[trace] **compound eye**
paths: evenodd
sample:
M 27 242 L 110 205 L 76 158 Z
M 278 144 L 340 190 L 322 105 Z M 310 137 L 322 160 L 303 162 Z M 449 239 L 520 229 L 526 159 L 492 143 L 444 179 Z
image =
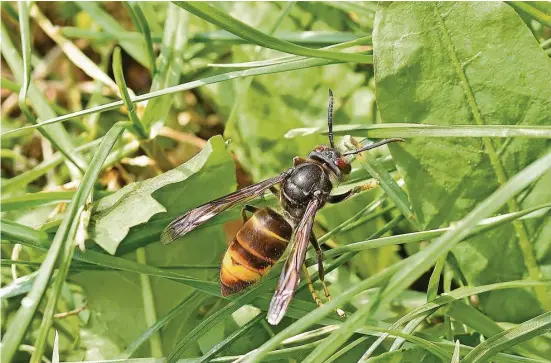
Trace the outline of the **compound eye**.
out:
M 336 160 L 336 164 L 343 174 L 350 174 L 351 172 L 351 165 L 343 158 L 339 158 Z
M 323 145 L 321 145 L 317 146 L 314 150 L 317 152 L 322 152 L 326 150 L 327 148 L 327 147 Z

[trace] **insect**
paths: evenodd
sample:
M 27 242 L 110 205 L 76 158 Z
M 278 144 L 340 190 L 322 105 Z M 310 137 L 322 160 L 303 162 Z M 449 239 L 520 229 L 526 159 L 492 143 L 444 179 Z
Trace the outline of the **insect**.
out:
M 305 158 L 297 157 L 293 158 L 293 166 L 280 175 L 246 187 L 193 209 L 172 221 L 162 233 L 161 240 L 165 245 L 186 234 L 223 211 L 238 203 L 242 203 L 261 195 L 268 189 L 275 194 L 283 210 L 282 215 L 270 208 L 257 208 L 246 204 L 242 211 L 244 223 L 229 246 L 224 256 L 220 273 L 221 291 L 224 296 L 238 292 L 260 280 L 279 259 L 291 242 L 292 247 L 281 273 L 278 285 L 271 301 L 267 317 L 270 324 L 277 325 L 285 314 L 300 280 L 301 269 L 305 272 L 310 290 L 317 304 L 321 306 L 321 301 L 315 293 L 307 269 L 303 266 L 308 246 L 310 242 L 316 251 L 319 275 L 326 297 L 330 300 L 330 294 L 324 282 L 323 255 L 322 251 L 312 229 L 316 212 L 327 203 L 338 203 L 361 191 L 373 187 L 372 183 L 357 186 L 340 195 L 330 195 L 331 191 L 351 172 L 352 155 L 392 142 L 404 140 L 399 138 L 385 139 L 350 152 L 341 153 L 335 148 L 332 128 L 333 94 L 329 89 L 328 128 L 329 146 L 323 145 L 318 146 Z M 247 218 L 247 212 L 253 214 Z M 279 183 L 280 189 L 275 188 Z

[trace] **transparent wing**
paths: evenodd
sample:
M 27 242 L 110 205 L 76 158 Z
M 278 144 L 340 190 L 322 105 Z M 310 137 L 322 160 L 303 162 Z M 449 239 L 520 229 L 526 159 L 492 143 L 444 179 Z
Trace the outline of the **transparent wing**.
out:
M 277 325 L 282 319 L 285 314 L 294 294 L 296 288 L 300 280 L 301 267 L 304 262 L 309 241 L 310 236 L 312 232 L 313 224 L 316 213 L 319 208 L 321 203 L 318 199 L 312 199 L 309 203 L 303 216 L 296 229 L 293 247 L 286 261 L 279 280 L 278 285 L 271 301 L 267 316 L 269 324 Z
M 286 173 L 243 188 L 235 192 L 209 202 L 191 210 L 171 222 L 161 234 L 161 243 L 168 244 L 206 222 L 221 212 L 227 209 L 233 205 L 253 198 L 260 195 L 268 188 L 281 182 L 287 174 Z

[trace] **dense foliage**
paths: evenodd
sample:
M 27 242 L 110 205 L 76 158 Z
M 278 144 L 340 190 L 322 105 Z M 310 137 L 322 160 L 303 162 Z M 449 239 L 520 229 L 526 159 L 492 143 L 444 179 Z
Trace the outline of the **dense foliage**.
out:
M 169 362 L 282 361 L 321 362 L 434 362 L 546 362 L 551 355 L 551 9 L 550 3 L 280 2 L 143 2 L 69 2 L 49 3 L 3 2 L 1 32 L 2 73 L 1 198 L 2 228 L 2 353 L 2 361 L 111 361 L 134 358 L 143 363 L 165 356 Z M 381 186 L 319 211 L 314 229 L 323 247 L 331 301 L 318 309 L 303 281 L 283 322 L 273 328 L 264 318 L 282 266 L 281 262 L 258 283 L 235 296 L 221 297 L 218 278 L 221 256 L 242 222 L 239 206 L 229 210 L 167 247 L 159 242 L 160 233 L 173 218 L 203 203 L 287 170 L 294 156 L 306 156 L 317 144 L 327 144 L 328 88 L 335 94 L 335 136 L 342 147 L 350 143 L 349 135 L 365 143 L 388 137 L 402 137 L 407 140 L 357 156 L 350 178 L 336 193 L 375 179 Z M 314 253 L 308 254 L 306 262 L 322 297 Z M 277 207 L 274 196 L 267 194 L 252 203 Z M 348 316 L 341 321 L 333 311 L 340 306 Z

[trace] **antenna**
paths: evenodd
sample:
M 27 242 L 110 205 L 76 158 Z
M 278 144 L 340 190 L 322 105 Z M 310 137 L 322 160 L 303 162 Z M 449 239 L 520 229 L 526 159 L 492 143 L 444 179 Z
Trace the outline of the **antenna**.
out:
M 330 145 L 334 149 L 333 132 L 332 126 L 333 120 L 333 101 L 334 103 L 333 94 L 330 88 L 329 90 L 329 96 L 328 117 L 328 126 L 329 132 L 328 134 Z
M 355 151 L 344 153 L 343 156 L 357 154 L 362 152 L 368 150 L 393 142 L 401 142 L 406 141 L 402 138 L 388 138 L 390 139 L 385 139 L 375 143 L 371 144 L 368 145 Z

